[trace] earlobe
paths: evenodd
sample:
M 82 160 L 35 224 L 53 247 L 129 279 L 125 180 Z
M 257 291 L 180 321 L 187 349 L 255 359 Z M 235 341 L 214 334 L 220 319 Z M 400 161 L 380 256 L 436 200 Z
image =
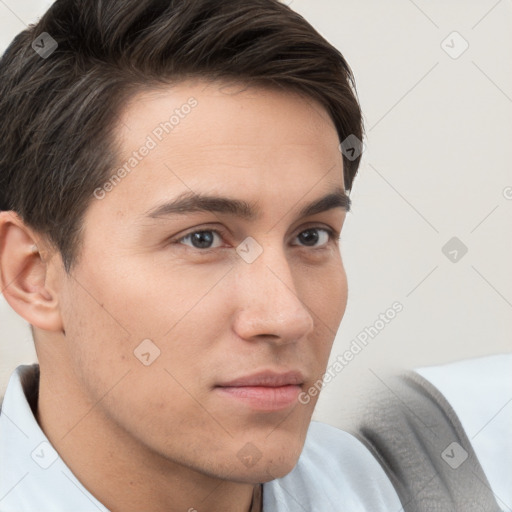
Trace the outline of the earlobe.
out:
M 41 329 L 49 331 L 62 331 L 62 325 L 57 294 L 47 279 L 50 262 L 47 258 L 43 257 L 40 239 L 36 235 L 14 212 L 0 212 L 0 286 L 5 299 L 16 312 L 32 325 Z

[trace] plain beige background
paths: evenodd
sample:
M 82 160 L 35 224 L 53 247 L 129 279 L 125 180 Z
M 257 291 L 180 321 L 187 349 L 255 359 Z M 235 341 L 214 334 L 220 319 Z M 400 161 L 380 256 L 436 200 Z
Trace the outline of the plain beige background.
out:
M 404 307 L 325 387 L 315 414 L 316 418 L 343 427 L 349 414 L 387 371 L 448 362 L 465 358 L 511 351 L 512 313 L 512 169 L 512 31 L 512 2 L 508 0 L 386 0 L 295 0 L 286 2 L 303 15 L 343 53 L 353 68 L 365 117 L 367 139 L 362 165 L 352 194 L 353 206 L 341 241 L 350 287 L 349 305 L 334 345 L 331 361 L 343 354 L 360 333 L 373 324 L 396 301 Z M 28 328 L 9 309 L 0 297 L 0 393 L 16 365 L 36 360 Z M 2 52 L 13 36 L 38 18 L 51 2 L 18 0 L 0 0 L 0 45 Z M 455 245 L 441 250 L 455 236 Z M 461 243 L 468 249 L 462 257 Z

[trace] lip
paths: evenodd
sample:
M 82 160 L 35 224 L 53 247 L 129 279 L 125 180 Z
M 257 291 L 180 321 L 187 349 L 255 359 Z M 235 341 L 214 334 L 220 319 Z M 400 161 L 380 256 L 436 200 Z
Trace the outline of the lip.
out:
M 301 372 L 296 370 L 281 372 L 267 371 L 261 371 L 248 376 L 243 376 L 227 382 L 216 385 L 219 387 L 236 387 L 259 386 L 269 387 L 294 386 L 299 386 L 304 383 L 305 379 Z
M 299 371 L 289 371 L 281 373 L 270 371 L 265 371 L 246 376 L 240 377 L 230 381 L 218 385 L 214 388 L 220 395 L 231 401 L 261 412 L 271 412 L 286 409 L 294 404 L 298 403 L 298 397 L 305 379 Z

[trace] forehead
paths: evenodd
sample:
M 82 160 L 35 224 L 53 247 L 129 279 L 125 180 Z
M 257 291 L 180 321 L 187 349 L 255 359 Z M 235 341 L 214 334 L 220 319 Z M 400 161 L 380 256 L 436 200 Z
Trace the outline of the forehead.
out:
M 129 151 L 149 134 L 159 146 L 174 146 L 174 150 L 193 146 L 204 151 L 215 150 L 217 144 L 227 151 L 243 154 L 252 148 L 256 151 L 264 147 L 274 150 L 283 145 L 293 145 L 309 146 L 311 152 L 323 152 L 326 145 L 337 144 L 337 135 L 333 122 L 323 107 L 313 99 L 293 91 L 281 90 L 274 87 L 250 86 L 239 84 L 225 84 L 218 82 L 184 82 L 177 85 L 139 92 L 133 96 L 122 111 L 117 135 L 124 148 Z
M 132 97 L 120 114 L 116 137 L 119 149 L 118 168 L 113 170 L 114 181 L 106 198 L 113 208 L 121 208 L 128 201 L 131 209 L 147 209 L 150 203 L 172 198 L 184 192 L 226 194 L 253 202 L 265 197 L 275 201 L 296 201 L 317 187 L 317 196 L 343 185 L 343 166 L 336 129 L 325 109 L 315 101 L 291 91 L 284 91 L 269 87 L 199 82 L 184 82 L 177 85 L 139 92 Z

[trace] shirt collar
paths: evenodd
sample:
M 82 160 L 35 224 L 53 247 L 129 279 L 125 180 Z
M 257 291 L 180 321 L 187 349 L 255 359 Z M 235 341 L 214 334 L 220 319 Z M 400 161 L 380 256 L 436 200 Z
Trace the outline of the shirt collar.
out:
M 0 487 L 0 511 L 5 512 L 31 512 L 42 511 L 63 512 L 75 511 L 100 512 L 109 512 L 106 508 L 87 491 L 61 459 L 39 426 L 31 407 L 36 408 L 39 379 L 38 365 L 18 367 L 11 377 L 6 391 L 0 416 Z

